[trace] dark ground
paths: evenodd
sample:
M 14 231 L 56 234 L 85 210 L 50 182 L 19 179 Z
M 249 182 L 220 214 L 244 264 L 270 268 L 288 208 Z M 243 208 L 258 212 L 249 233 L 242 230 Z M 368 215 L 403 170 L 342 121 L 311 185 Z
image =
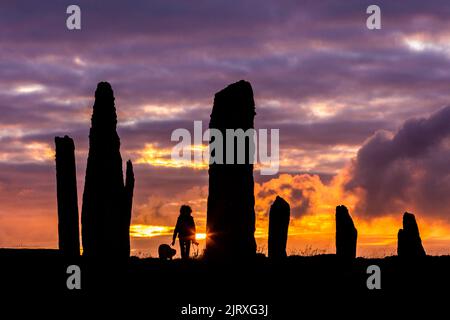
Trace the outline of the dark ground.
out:
M 371 314 L 375 312 L 391 312 L 395 309 L 402 314 L 415 310 L 416 306 L 435 309 L 442 307 L 448 309 L 449 301 L 442 305 L 434 296 L 447 300 L 450 281 L 450 256 L 435 257 L 431 256 L 415 261 L 403 261 L 396 257 L 387 257 L 383 259 L 357 259 L 351 263 L 344 263 L 332 255 L 321 255 L 308 257 L 290 256 L 282 263 L 272 263 L 263 257 L 245 264 L 212 265 L 200 260 L 180 261 L 162 261 L 153 258 L 147 259 L 132 258 L 125 265 L 112 262 L 93 263 L 82 258 L 66 260 L 55 250 L 0 249 L 0 287 L 2 291 L 2 300 L 23 305 L 38 302 L 42 305 L 72 306 L 70 310 L 80 310 L 88 305 L 105 313 L 114 313 L 117 308 L 142 315 L 147 319 L 207 319 L 207 316 L 186 317 L 180 314 L 182 307 L 189 304 L 197 306 L 213 306 L 224 309 L 226 304 L 269 304 L 269 318 L 249 315 L 244 319 L 299 319 L 312 309 L 316 316 L 342 313 L 350 315 L 355 306 Z M 68 290 L 66 286 L 66 267 L 71 264 L 78 264 L 81 268 L 82 290 Z M 366 272 L 368 266 L 375 264 L 381 268 L 381 290 L 368 290 L 365 282 L 369 276 Z M 212 319 L 231 319 L 238 318 L 216 314 Z

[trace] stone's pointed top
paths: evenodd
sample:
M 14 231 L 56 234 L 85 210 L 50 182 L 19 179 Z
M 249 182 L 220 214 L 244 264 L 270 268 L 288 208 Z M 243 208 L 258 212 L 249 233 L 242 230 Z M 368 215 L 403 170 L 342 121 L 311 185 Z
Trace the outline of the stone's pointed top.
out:
M 226 102 L 231 105 L 227 107 L 234 107 L 239 106 L 240 109 L 242 104 L 253 111 L 253 115 L 256 114 L 254 110 L 255 103 L 253 97 L 253 90 L 250 82 L 244 80 L 240 80 L 239 82 L 233 83 L 229 85 L 225 88 L 215 94 L 215 102 L 220 101 Z
M 252 87 L 249 82 L 242 80 L 228 86 L 215 94 L 213 109 L 211 115 L 210 128 L 225 129 L 241 129 L 246 130 L 254 127 L 255 105 Z
M 352 219 L 346 206 L 342 205 L 338 205 L 336 208 L 336 222 L 345 224 L 354 228 L 354 224 Z
M 342 217 L 346 216 L 350 217 L 349 211 L 348 210 L 346 206 L 344 205 L 339 205 L 337 206 L 336 207 L 336 215 L 342 216 Z
M 93 129 L 98 134 L 102 134 L 111 133 L 111 137 L 113 136 L 117 136 L 113 138 L 118 140 L 119 142 L 118 137 L 116 132 L 117 118 L 115 103 L 114 93 L 111 86 L 108 82 L 100 82 L 97 86 L 95 93 L 95 101 L 93 107 L 92 121 L 91 130 L 91 134 Z
M 126 176 L 127 178 L 133 176 L 134 178 L 133 166 L 131 160 L 128 160 L 126 163 Z
M 97 86 L 97 88 L 95 92 L 95 96 L 96 98 L 101 97 L 110 97 L 114 98 L 113 91 L 111 85 L 107 82 L 99 82 Z
M 249 94 L 253 97 L 253 91 L 250 82 L 243 80 L 230 84 L 227 87 L 216 93 L 216 96 L 218 96 L 232 93 L 238 91 L 242 92 L 244 94 Z
M 407 212 L 405 212 L 403 216 L 403 228 L 406 229 L 419 233 L 418 227 L 414 214 Z
M 289 207 L 290 209 L 289 203 L 281 197 L 277 195 L 276 198 L 273 203 L 272 206 L 283 207 Z
M 97 85 L 97 91 L 100 90 L 107 90 L 112 91 L 112 87 L 111 87 L 110 83 L 109 83 L 105 81 L 101 82 L 100 81 Z

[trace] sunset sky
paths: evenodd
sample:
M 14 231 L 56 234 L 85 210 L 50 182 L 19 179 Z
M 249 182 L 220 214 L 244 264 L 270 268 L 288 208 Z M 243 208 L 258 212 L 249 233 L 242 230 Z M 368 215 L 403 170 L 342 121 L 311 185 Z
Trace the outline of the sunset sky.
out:
M 352 0 L 340 1 L 269 1 L 243 0 L 236 2 L 218 0 L 184 1 L 163 0 L 141 1 L 75 1 L 81 8 L 81 30 L 69 31 L 66 27 L 68 1 L 4 1 L 0 2 L 0 247 L 57 247 L 57 222 L 54 147 L 54 136 L 69 135 L 75 140 L 79 207 L 83 190 L 91 113 L 96 85 L 101 81 L 110 81 L 115 93 L 122 158 L 133 160 L 136 179 L 131 235 L 134 254 L 156 254 L 157 245 L 168 242 L 181 204 L 190 204 L 200 234 L 206 231 L 207 167 L 171 162 L 171 132 L 178 127 L 193 130 L 193 120 L 202 120 L 207 127 L 215 93 L 231 83 L 243 79 L 251 82 L 255 94 L 257 128 L 280 128 L 280 173 L 274 176 L 262 176 L 255 170 L 255 187 L 257 222 L 256 236 L 260 250 L 266 249 L 268 210 L 277 193 L 291 204 L 291 222 L 287 253 L 334 252 L 334 211 L 337 204 L 347 205 L 358 229 L 358 255 L 379 256 L 394 254 L 403 211 L 414 212 L 418 221 L 425 249 L 431 254 L 449 254 L 450 249 L 450 7 L 447 0 L 377 1 L 382 13 L 382 30 L 366 29 L 366 9 L 373 1 Z

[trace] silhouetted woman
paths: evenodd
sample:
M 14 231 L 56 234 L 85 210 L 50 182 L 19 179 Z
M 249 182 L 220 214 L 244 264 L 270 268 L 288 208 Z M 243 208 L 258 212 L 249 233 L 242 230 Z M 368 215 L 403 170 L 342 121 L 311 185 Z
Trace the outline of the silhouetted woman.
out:
M 182 205 L 180 209 L 180 214 L 177 221 L 173 236 L 172 246 L 175 245 L 175 241 L 178 234 L 179 239 L 181 255 L 182 259 L 186 259 L 189 258 L 190 248 L 191 242 L 197 243 L 196 240 L 196 230 L 194 220 L 191 215 L 192 211 L 190 207 L 186 205 Z

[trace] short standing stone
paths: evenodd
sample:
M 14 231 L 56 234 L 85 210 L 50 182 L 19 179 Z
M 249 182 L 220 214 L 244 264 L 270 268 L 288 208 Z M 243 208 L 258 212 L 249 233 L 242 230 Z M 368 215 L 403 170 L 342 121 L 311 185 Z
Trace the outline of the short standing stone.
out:
M 288 203 L 281 197 L 277 196 L 270 209 L 269 218 L 269 229 L 268 250 L 268 254 L 269 258 L 274 259 L 278 259 L 283 258 L 287 256 L 286 251 L 286 247 L 288 235 L 288 230 L 290 218 L 290 207 Z
M 354 225 L 353 221 L 346 207 L 342 205 L 336 207 L 336 255 L 341 258 L 348 259 L 353 259 L 356 257 L 357 237 L 357 230 Z
M 405 212 L 403 216 L 403 229 L 400 229 L 398 233 L 398 247 L 397 252 L 399 257 L 409 258 L 422 257 L 426 255 L 425 251 L 422 245 L 418 227 L 414 214 Z

